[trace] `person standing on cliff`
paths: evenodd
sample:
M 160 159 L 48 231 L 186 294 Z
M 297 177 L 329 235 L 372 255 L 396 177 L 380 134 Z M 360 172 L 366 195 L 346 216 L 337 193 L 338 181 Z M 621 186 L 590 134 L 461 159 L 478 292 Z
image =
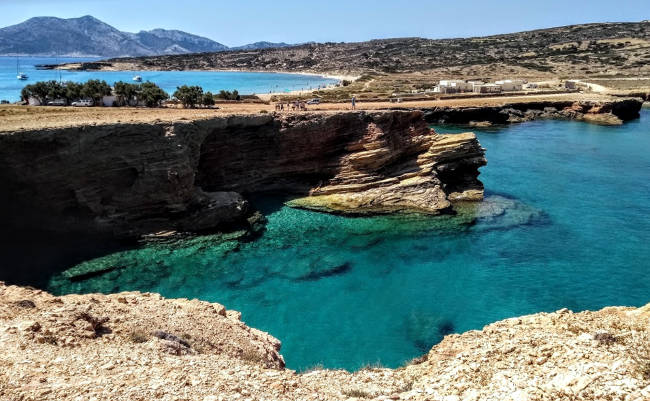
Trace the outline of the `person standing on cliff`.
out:
M 351 101 L 352 110 L 355 110 L 356 108 L 356 97 L 354 96 L 352 96 Z

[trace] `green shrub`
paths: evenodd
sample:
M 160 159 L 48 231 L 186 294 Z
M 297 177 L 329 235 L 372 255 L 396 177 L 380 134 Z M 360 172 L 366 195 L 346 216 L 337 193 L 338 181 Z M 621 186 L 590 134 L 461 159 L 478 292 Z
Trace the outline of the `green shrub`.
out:
M 215 104 L 214 96 L 211 92 L 207 91 L 203 96 L 202 100 L 202 104 L 205 106 L 211 106 Z
M 94 102 L 96 106 L 102 101 L 103 96 L 107 96 L 112 94 L 111 88 L 106 81 L 102 80 L 89 80 L 84 83 L 80 93 L 84 97 L 91 98 Z
M 224 90 L 221 90 L 216 96 L 217 98 L 225 100 L 237 100 L 237 101 L 241 100 L 241 96 L 239 94 L 237 90 L 232 91 L 232 92 Z
M 150 107 L 159 107 L 162 101 L 168 99 L 169 95 L 163 90 L 155 84 L 151 82 L 146 82 L 140 85 L 140 92 L 137 96 L 140 101 L 144 102 L 145 106 Z
M 190 86 L 184 85 L 182 86 L 177 88 L 177 89 L 173 95 L 173 97 L 177 99 L 182 103 L 184 108 L 193 108 L 203 100 L 203 89 L 199 86 Z

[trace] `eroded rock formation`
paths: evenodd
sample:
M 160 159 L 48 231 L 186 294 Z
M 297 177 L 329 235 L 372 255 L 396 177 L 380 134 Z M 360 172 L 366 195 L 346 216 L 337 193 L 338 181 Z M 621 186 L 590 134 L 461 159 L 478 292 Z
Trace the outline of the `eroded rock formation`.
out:
M 482 185 L 477 179 L 479 167 L 485 164 L 484 152 L 472 134 L 443 136 L 429 129 L 420 112 L 396 112 L 373 113 L 357 112 L 326 114 L 228 116 L 202 120 L 152 123 L 124 123 L 17 132 L 0 135 L 0 183 L 3 187 L 0 203 L 3 221 L 23 226 L 44 226 L 59 230 L 99 231 L 122 237 L 131 237 L 160 230 L 201 231 L 250 225 L 251 210 L 244 196 L 255 192 L 280 191 L 304 198 L 295 205 L 340 212 L 369 213 L 408 211 L 435 213 L 448 210 L 452 199 L 482 199 Z
M 372 399 L 381 400 L 528 400 L 532 401 L 641 400 L 650 399 L 650 308 L 607 308 L 597 312 L 574 313 L 564 310 L 509 319 L 486 326 L 483 330 L 449 335 L 422 357 L 400 369 L 367 368 L 354 373 L 338 370 L 315 369 L 301 374 L 285 369 L 278 340 L 241 322 L 239 313 L 225 309 L 222 305 L 186 299 L 165 299 L 156 294 L 131 293 L 54 296 L 38 290 L 5 285 L 0 281 L 0 399 L 66 400 L 87 399 L 116 400 L 228 400 L 235 399 L 314 400 Z
M 434 123 L 464 124 L 481 125 L 517 123 L 539 119 L 561 119 L 582 121 L 606 125 L 619 125 L 626 121 L 638 118 L 643 103 L 641 99 L 628 98 L 603 101 L 564 101 L 521 102 L 509 103 L 498 106 L 470 107 L 439 107 L 427 109 L 423 109 L 427 121 Z

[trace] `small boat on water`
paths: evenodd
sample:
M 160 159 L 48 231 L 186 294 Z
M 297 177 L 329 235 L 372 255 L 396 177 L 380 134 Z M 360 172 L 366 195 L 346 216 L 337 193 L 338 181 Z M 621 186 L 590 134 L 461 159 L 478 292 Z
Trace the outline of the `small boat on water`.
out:
M 142 77 L 139 75 L 137 75 L 133 77 L 133 81 L 138 82 L 142 82 Z
M 17 79 L 20 80 L 27 80 L 28 78 L 27 74 L 20 72 L 19 58 L 17 58 Z

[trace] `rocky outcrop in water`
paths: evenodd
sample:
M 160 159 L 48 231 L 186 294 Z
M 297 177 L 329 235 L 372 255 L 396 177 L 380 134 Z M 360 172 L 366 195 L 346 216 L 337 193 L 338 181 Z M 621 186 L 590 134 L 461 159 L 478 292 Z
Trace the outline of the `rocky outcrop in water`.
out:
M 186 299 L 165 299 L 156 294 L 131 293 L 54 296 L 39 290 L 5 285 L 0 284 L 0 399 L 49 400 L 99 399 L 106 400 L 145 399 L 171 400 L 180 399 L 205 401 L 241 399 L 310 400 L 372 399 L 379 400 L 527 400 L 534 401 L 641 400 L 650 399 L 650 308 L 607 308 L 597 312 L 574 313 L 564 310 L 509 319 L 486 326 L 483 330 L 448 335 L 425 355 L 398 369 L 366 368 L 354 373 L 316 368 L 301 374 L 285 369 L 278 339 L 242 323 L 240 313 L 224 309 L 222 305 Z M 431 328 L 433 338 L 444 335 L 454 327 L 443 321 L 429 322 L 416 319 L 412 324 Z
M 485 164 L 484 152 L 473 135 L 439 135 L 429 129 L 420 112 L 366 112 L 231 116 L 192 121 L 145 123 L 121 123 L 14 132 L 0 135 L 0 183 L 4 189 L 0 198 L 0 218 L 9 224 L 24 227 L 45 227 L 59 231 L 102 232 L 121 237 L 131 237 L 162 230 L 198 232 L 219 229 L 247 228 L 256 225 L 246 198 L 251 193 L 278 191 L 301 198 L 295 205 L 339 212 L 372 213 L 415 211 L 435 214 L 449 210 L 452 199 L 482 199 L 482 184 L 477 179 L 479 167 Z
M 643 102 L 639 99 L 630 98 L 605 101 L 553 101 L 508 103 L 498 106 L 470 107 L 439 107 L 423 110 L 426 120 L 433 123 L 466 124 L 477 126 L 488 126 L 492 124 L 501 124 L 516 123 L 541 119 L 557 119 L 582 121 L 606 125 L 619 125 L 626 121 L 638 118 Z

